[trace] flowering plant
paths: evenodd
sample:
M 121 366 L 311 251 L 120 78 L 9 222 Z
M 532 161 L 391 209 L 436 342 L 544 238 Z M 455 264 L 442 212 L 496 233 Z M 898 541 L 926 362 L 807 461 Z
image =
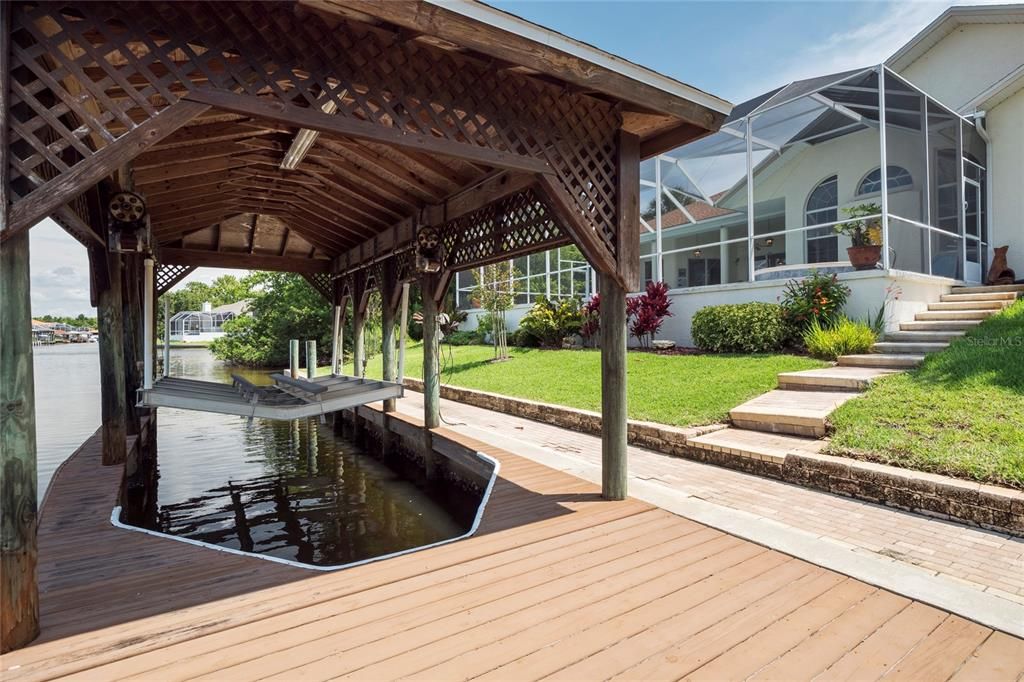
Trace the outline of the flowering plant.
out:
M 838 320 L 850 294 L 850 289 L 839 282 L 836 274 L 826 275 L 814 271 L 807 277 L 787 282 L 781 300 L 783 318 L 789 323 L 798 337 L 816 320 L 823 327 L 830 327 Z
M 881 207 L 874 203 L 866 203 L 842 209 L 843 213 L 855 220 L 852 220 L 835 225 L 834 229 L 837 233 L 849 236 L 853 247 L 881 245 L 881 222 L 878 216 L 881 212 Z

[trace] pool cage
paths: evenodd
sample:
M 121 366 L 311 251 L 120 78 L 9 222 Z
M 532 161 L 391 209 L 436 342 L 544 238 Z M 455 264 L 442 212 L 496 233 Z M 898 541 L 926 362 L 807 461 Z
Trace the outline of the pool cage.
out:
M 229 311 L 220 312 L 214 311 L 182 311 L 172 316 L 170 322 L 170 334 L 172 338 L 178 340 L 199 336 L 203 334 L 222 333 L 224 323 L 236 317 L 236 313 Z
M 567 246 L 513 259 L 509 291 L 516 291 L 514 305 L 530 305 L 542 296 L 550 300 L 573 298 L 586 299 L 596 291 L 597 286 L 596 275 L 576 246 Z M 472 271 L 468 270 L 456 273 L 455 283 L 456 297 L 456 307 L 463 310 L 475 308 L 473 292 L 478 279 Z M 479 268 L 479 278 L 484 277 L 484 268 Z
M 983 130 L 882 65 L 793 83 L 738 106 L 719 132 L 644 162 L 641 167 L 641 261 L 644 280 L 665 280 L 673 289 L 791 277 L 812 268 L 835 271 L 851 269 L 845 252 L 851 241 L 834 228 L 849 219 L 844 210 L 856 206 L 880 223 L 881 262 L 875 267 L 980 282 L 988 248 L 986 146 Z

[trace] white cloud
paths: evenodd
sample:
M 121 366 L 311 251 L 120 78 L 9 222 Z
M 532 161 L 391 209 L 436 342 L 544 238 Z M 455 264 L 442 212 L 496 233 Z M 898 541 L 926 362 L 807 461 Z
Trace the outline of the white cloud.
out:
M 30 265 L 32 310 L 34 317 L 48 314 L 74 316 L 80 314 L 95 315 L 89 299 L 89 267 L 86 249 L 51 220 L 46 219 L 30 230 Z
M 865 3 L 859 14 L 864 19 L 809 44 L 806 48 L 792 51 L 779 46 L 787 55 L 768 77 L 751 82 L 738 101 L 742 101 L 793 81 L 880 64 L 886 60 L 951 5 L 980 4 L 995 4 L 1001 0 L 940 0 L 934 1 Z

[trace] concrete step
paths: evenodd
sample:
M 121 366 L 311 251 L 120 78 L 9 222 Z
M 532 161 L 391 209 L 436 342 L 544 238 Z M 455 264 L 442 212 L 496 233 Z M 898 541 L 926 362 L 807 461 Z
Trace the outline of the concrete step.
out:
M 845 366 L 870 367 L 896 369 L 908 369 L 918 366 L 924 359 L 925 355 L 907 354 L 882 354 L 845 355 L 838 358 L 838 365 Z
M 954 331 L 901 331 L 888 333 L 883 337 L 883 341 L 890 342 L 923 342 L 927 343 L 932 342 L 949 342 L 957 338 L 964 336 L 964 331 L 952 330 Z
M 789 452 L 819 452 L 827 442 L 818 439 L 780 434 L 770 434 L 762 432 L 730 427 L 688 440 L 688 445 L 699 447 L 705 450 L 749 457 L 781 464 Z
M 946 342 L 906 342 L 898 341 L 896 342 L 878 342 L 871 348 L 875 353 L 886 354 L 913 354 L 918 355 L 941 351 L 950 345 Z
M 857 392 L 865 390 L 874 379 L 896 373 L 896 370 L 883 369 L 867 367 L 840 366 L 783 373 L 778 374 L 779 389 L 786 390 L 849 391 Z
M 997 311 L 989 310 L 960 310 L 956 311 L 930 311 L 920 312 L 915 315 L 915 321 L 952 321 L 983 320 L 994 315 Z
M 819 438 L 826 434 L 827 426 L 827 417 L 840 405 L 858 394 L 850 392 L 831 391 L 783 390 L 774 390 L 755 398 L 731 410 L 730 417 L 734 426 L 743 429 Z
M 1020 294 L 1024 293 L 1024 284 L 1014 284 L 1012 285 L 986 286 L 957 286 L 952 288 L 951 293 L 956 294 L 1004 293 L 1013 293 Z
M 901 331 L 965 331 L 970 329 L 979 324 L 982 320 L 954 320 L 952 321 L 920 321 L 904 322 L 900 324 Z
M 979 293 L 975 294 L 959 293 L 945 294 L 940 297 L 940 301 L 945 302 L 972 301 L 1006 301 L 1011 303 L 1017 298 L 1017 294 L 1013 292 L 993 292 L 989 293 Z
M 1011 301 L 997 300 L 995 301 L 958 301 L 931 303 L 927 306 L 929 311 L 950 311 L 973 310 L 990 310 L 999 311 L 1010 305 Z

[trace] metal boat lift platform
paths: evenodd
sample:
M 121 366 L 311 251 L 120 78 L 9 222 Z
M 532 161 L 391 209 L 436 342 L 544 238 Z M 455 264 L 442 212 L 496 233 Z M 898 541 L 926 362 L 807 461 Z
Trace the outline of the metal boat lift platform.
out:
M 165 377 L 155 382 L 151 389 L 139 389 L 139 405 L 146 407 L 167 407 L 242 416 L 286 420 L 322 415 L 376 401 L 403 397 L 403 386 L 397 383 L 340 375 L 331 375 L 309 379 L 295 379 L 283 374 L 272 374 L 273 385 L 256 385 L 241 377 L 233 374 L 233 384 L 227 384 L 176 377 Z

